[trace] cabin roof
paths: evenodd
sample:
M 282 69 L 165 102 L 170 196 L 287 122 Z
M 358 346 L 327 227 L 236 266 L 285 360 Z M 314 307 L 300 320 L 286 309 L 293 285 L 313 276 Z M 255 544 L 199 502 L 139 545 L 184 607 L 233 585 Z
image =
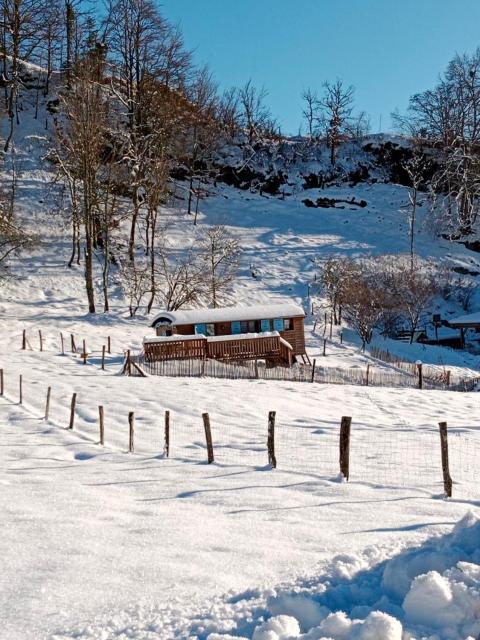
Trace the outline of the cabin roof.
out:
M 163 311 L 158 313 L 155 317 L 151 326 L 154 326 L 163 318 L 170 320 L 172 324 L 177 326 L 194 324 L 268 319 L 291 317 L 305 317 L 305 312 L 301 306 L 291 303 L 283 303 L 281 304 L 269 304 L 246 306 L 240 306 L 211 309 L 202 309 L 170 311 Z
M 480 326 L 480 312 L 470 314 L 461 316 L 451 319 L 450 318 L 448 322 L 450 326 L 457 327 Z

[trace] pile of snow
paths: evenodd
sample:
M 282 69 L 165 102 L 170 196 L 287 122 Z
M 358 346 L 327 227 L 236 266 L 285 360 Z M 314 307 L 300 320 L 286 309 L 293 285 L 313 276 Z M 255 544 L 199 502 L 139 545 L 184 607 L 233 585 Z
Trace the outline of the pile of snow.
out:
M 365 562 L 353 556 L 339 556 L 334 560 L 327 579 L 303 589 L 281 590 L 267 600 L 267 620 L 262 620 L 253 631 L 252 640 L 470 640 L 480 637 L 480 521 L 471 511 L 455 527 L 452 533 L 442 538 L 435 538 L 420 547 L 407 550 L 392 559 L 364 570 Z M 208 636 L 208 640 L 226 640 L 237 636 L 214 633 Z

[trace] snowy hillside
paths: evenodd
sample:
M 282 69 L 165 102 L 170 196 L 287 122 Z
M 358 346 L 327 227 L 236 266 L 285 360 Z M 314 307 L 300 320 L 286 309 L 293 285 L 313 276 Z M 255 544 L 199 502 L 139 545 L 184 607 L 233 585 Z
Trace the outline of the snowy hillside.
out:
M 110 313 L 86 314 L 83 266 L 66 267 L 70 253 L 70 230 L 63 218 L 52 166 L 45 159 L 52 132 L 52 116 L 42 107 L 36 120 L 32 104 L 25 103 L 16 137 L 17 204 L 27 231 L 38 236 L 37 245 L 13 259 L 11 275 L 0 287 L 0 362 L 6 392 L 0 400 L 0 508 L 2 515 L 0 590 L 1 636 L 10 639 L 132 639 L 375 640 L 463 640 L 480 637 L 480 518 L 478 457 L 480 450 L 478 399 L 474 393 L 204 378 L 128 377 L 120 375 L 126 349 L 139 350 L 154 313 L 130 318 L 115 267 Z M 321 315 L 326 301 L 308 294 L 326 256 L 409 253 L 406 187 L 386 182 L 385 167 L 370 169 L 377 181 L 334 180 L 334 184 L 304 189 L 305 176 L 320 172 L 322 160 L 289 163 L 287 182 L 276 195 L 211 181 L 195 227 L 185 208 L 185 181 L 176 181 L 176 199 L 160 212 L 172 246 L 181 254 L 194 240 L 198 229 L 221 222 L 238 238 L 242 248 L 240 272 L 228 299 L 233 305 L 293 300 L 307 309 L 307 349 L 310 356 L 331 367 L 392 369 L 360 351 L 360 340 L 346 326 L 342 343 L 336 327 L 323 358 L 323 328 L 313 331 L 312 303 Z M 421 206 L 416 239 L 418 254 L 454 268 L 473 283 L 480 272 L 480 254 L 426 232 L 427 206 Z M 409 345 L 375 336 L 375 344 L 414 361 L 418 359 L 468 376 L 480 372 L 480 356 L 437 346 Z M 347 484 L 338 474 L 338 434 L 341 416 L 352 416 L 351 477 Z M 453 499 L 444 499 L 438 422 L 449 423 Z M 277 411 L 277 470 L 269 468 L 266 447 L 268 411 Z M 201 413 L 210 413 L 216 461 L 207 466 Z M 458 302 L 438 299 L 432 309 L 447 317 L 461 312 Z M 171 456 L 163 456 L 163 419 L 167 409 L 171 416 Z M 128 453 L 128 413 L 135 412 L 135 452 Z M 105 447 L 98 444 L 98 406 L 105 410 Z M 85 339 L 89 363 L 70 351 L 70 334 L 74 334 L 79 352 Z M 72 393 L 77 393 L 75 427 L 68 431 Z M 101 371 L 101 351 L 110 336 L 113 349 Z M 361 151 L 350 167 L 372 160 L 371 152 Z M 306 205 L 320 198 L 338 202 L 326 208 Z M 49 420 L 44 419 L 47 387 L 52 387 Z M 100 263 L 95 263 L 95 287 L 101 288 Z M 29 347 L 22 351 L 22 331 L 26 331 Z M 1 177 L 8 187 L 8 166 Z M 19 405 L 19 376 L 24 400 Z M 236 167 L 237 157 L 225 163 Z

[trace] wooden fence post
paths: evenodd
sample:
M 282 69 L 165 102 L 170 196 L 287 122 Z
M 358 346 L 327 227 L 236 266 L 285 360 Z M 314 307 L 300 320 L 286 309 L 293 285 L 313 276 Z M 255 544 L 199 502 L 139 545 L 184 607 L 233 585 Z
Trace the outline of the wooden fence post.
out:
M 111 339 L 109 335 L 107 338 L 107 350 L 110 355 L 111 353 Z
M 71 341 L 71 351 L 72 353 L 76 353 L 77 349 L 76 348 L 75 339 L 73 334 L 70 335 Z
M 418 387 L 419 389 L 423 389 L 423 366 L 421 362 L 417 362 L 418 378 Z
M 167 411 L 165 411 L 164 432 L 164 453 L 165 457 L 169 458 L 170 436 L 170 413 L 167 409 Z
M 76 393 L 73 393 L 71 401 L 70 414 L 70 418 L 69 427 L 67 427 L 71 430 L 73 430 L 74 425 L 75 411 L 77 395 Z
M 83 352 L 82 350 L 83 364 L 86 364 L 87 362 L 87 356 L 86 345 L 86 341 L 87 340 L 83 339 L 82 346 Z
M 449 386 L 450 386 L 451 375 L 451 371 L 449 370 L 447 370 L 446 373 L 446 385 Z
M 333 328 L 333 314 L 330 314 L 330 340 L 332 340 Z
M 104 370 L 105 370 L 105 345 L 103 345 L 102 348 L 102 354 L 101 369 Z
M 370 364 L 367 364 L 366 375 L 366 386 L 369 386 L 369 378 L 370 368 Z
M 452 484 L 453 484 L 449 469 L 448 442 L 448 437 L 447 422 L 440 422 L 439 424 L 441 445 L 441 455 L 442 465 L 443 479 L 445 495 L 448 497 L 452 497 Z
M 20 373 L 19 378 L 19 404 L 21 405 L 23 402 L 23 377 Z
M 327 341 L 325 337 L 323 340 L 323 356 L 326 356 L 326 343 Z
M 316 360 L 317 359 L 314 359 L 313 362 L 311 377 L 311 383 L 314 383 L 315 379 Z
M 267 441 L 268 461 L 272 468 L 276 468 L 277 465 L 275 453 L 275 425 L 276 411 L 270 411 L 268 415 L 268 432 Z
M 26 331 L 24 328 L 22 335 L 22 350 L 26 350 Z
M 3 368 L 1 369 L 0 370 L 0 396 L 3 396 L 4 394 L 4 372 Z
M 50 405 L 51 391 L 51 387 L 49 386 L 47 390 L 46 404 L 45 411 L 45 420 L 48 420 L 49 416 Z
M 129 412 L 128 416 L 129 426 L 129 452 L 134 452 L 134 441 L 135 421 L 134 412 Z
M 343 416 L 341 420 L 340 435 L 340 454 L 339 458 L 340 466 L 340 472 L 347 481 L 349 480 L 349 458 L 350 440 L 351 422 L 352 418 L 350 417 Z
M 39 343 L 40 351 L 43 352 L 43 339 L 41 330 L 39 328 L 38 332 L 39 336 Z
M 340 333 L 340 344 L 343 344 L 343 330 L 341 330 Z
M 61 350 L 63 356 L 65 352 L 64 349 L 64 340 L 63 333 L 60 333 L 61 345 Z
M 103 405 L 98 407 L 99 411 L 99 427 L 100 445 L 104 445 L 104 409 Z
M 207 448 L 207 455 L 208 465 L 214 462 L 213 442 L 212 441 L 210 422 L 209 415 L 208 413 L 203 413 L 202 415 L 205 433 Z

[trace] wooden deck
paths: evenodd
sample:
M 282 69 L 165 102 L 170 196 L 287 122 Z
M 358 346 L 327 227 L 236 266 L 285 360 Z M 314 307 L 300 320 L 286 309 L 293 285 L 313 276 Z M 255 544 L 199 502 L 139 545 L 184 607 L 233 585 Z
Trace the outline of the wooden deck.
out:
M 224 339 L 219 338 L 209 339 L 205 337 L 192 338 L 186 339 L 182 337 L 148 341 L 144 341 L 144 355 L 146 363 L 165 360 L 210 359 L 230 362 L 252 360 L 265 360 L 270 365 L 291 366 L 293 362 L 293 349 L 280 335 L 274 336 L 261 336 L 243 337 L 233 339 L 229 337 Z

